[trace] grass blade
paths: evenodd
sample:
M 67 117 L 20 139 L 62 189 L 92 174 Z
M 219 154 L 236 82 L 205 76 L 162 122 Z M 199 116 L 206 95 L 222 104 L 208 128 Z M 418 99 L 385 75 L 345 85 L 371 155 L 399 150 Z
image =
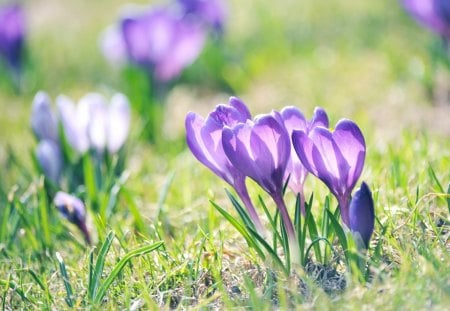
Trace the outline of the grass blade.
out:
M 91 301 L 95 297 L 97 292 L 100 285 L 100 279 L 103 272 L 104 265 L 106 258 L 106 256 L 109 250 L 113 240 L 115 236 L 114 232 L 110 231 L 107 236 L 103 244 L 97 257 L 97 260 L 92 274 L 92 278 L 90 278 L 88 289 L 88 296 Z
M 131 251 L 128 253 L 116 264 L 111 272 L 99 288 L 94 298 L 94 303 L 97 304 L 101 302 L 108 289 L 115 279 L 119 274 L 125 266 L 132 258 L 146 254 L 155 250 L 162 246 L 165 243 L 161 241 L 155 243 L 151 245 L 144 246 Z
M 74 306 L 73 297 L 73 293 L 72 288 L 63 259 L 59 252 L 56 252 L 56 257 L 58 261 L 60 269 L 60 270 L 63 280 L 64 285 L 66 290 L 66 295 L 67 293 L 65 300 L 67 304 L 70 308 Z

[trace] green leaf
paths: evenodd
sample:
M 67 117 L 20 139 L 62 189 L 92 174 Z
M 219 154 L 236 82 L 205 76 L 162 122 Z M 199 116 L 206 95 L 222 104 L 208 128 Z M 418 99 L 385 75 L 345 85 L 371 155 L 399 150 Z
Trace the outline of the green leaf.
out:
M 211 203 L 219 212 L 232 225 L 244 238 L 247 242 L 249 246 L 255 249 L 259 256 L 263 259 L 265 259 L 265 255 L 264 254 L 258 245 L 257 241 L 252 237 L 243 225 L 236 220 L 233 216 L 223 209 L 213 201 L 210 201 Z M 246 227 L 249 228 L 251 227 Z
M 248 214 L 244 208 L 242 208 L 242 207 L 235 197 L 226 189 L 225 190 L 227 195 L 236 210 L 244 223 L 247 226 L 254 228 L 254 226 L 253 222 L 250 218 Z
M 344 253 L 348 261 L 348 253 L 347 255 L 348 247 L 347 238 L 345 233 L 342 227 L 336 219 L 334 214 L 329 210 L 327 210 L 328 216 L 331 222 L 331 224 L 335 232 L 342 247 L 344 251 Z
M 428 172 L 432 181 L 436 184 L 438 188 L 441 193 L 444 193 L 444 189 L 440 182 L 439 181 L 432 166 L 431 167 L 431 163 L 428 168 Z
M 289 269 L 284 265 L 282 261 L 279 257 L 276 251 L 276 249 L 271 248 L 269 244 L 254 230 L 250 228 L 249 229 L 251 232 L 255 237 L 267 251 L 271 257 L 279 267 L 281 267 L 286 274 L 288 275 L 289 273 Z

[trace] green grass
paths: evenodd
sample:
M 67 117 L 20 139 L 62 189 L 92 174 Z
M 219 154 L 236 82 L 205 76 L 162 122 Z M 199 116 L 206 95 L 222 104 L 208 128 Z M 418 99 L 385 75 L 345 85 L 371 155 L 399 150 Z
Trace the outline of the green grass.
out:
M 170 140 L 155 147 L 139 139 L 139 122 L 134 122 L 127 150 L 129 176 L 119 193 L 115 213 L 106 219 L 89 212 L 89 226 L 98 230 L 94 246 L 86 246 L 76 227 L 61 218 L 45 193 L 42 180 L 33 167 L 32 152 L 35 145 L 28 122 L 33 95 L 40 89 L 47 90 L 54 99 L 60 92 L 77 99 L 88 91 L 130 90 L 130 85 L 101 58 L 96 41 L 100 31 L 116 18 L 121 1 L 46 1 L 24 1 L 29 20 L 28 63 L 24 88 L 17 94 L 7 81 L 4 71 L 0 70 L 0 166 L 0 305 L 2 309 L 115 309 L 224 308 L 283 309 L 302 308 L 389 309 L 445 309 L 450 303 L 450 204 L 448 192 L 450 180 L 450 106 L 433 106 L 427 92 L 427 76 L 431 63 L 427 48 L 432 45 L 432 35 L 409 19 L 395 1 L 298 1 L 231 1 L 228 27 L 224 44 L 227 60 L 217 73 L 227 88 L 202 79 L 201 71 L 209 62 L 201 59 L 186 72 L 181 81 L 169 94 L 164 129 Z M 371 246 L 371 274 L 369 283 L 362 283 L 345 271 L 345 266 L 335 257 L 326 268 L 311 264 L 307 270 L 297 269 L 290 278 L 268 262 L 264 262 L 209 201 L 215 202 L 233 216 L 238 216 L 224 190 L 227 185 L 197 162 L 183 144 L 183 116 L 190 110 L 206 113 L 230 95 L 240 96 L 255 114 L 293 104 L 299 106 L 308 118 L 319 104 L 328 111 L 333 125 L 341 117 L 352 118 L 361 126 L 368 146 L 366 163 L 361 180 L 369 183 L 374 195 L 377 223 Z M 322 220 L 322 210 L 328 191 L 320 182 L 309 177 L 305 186 L 307 197 L 314 192 L 313 216 Z M 255 204 L 260 194 L 270 212 L 275 208 L 271 201 L 253 182 L 249 182 L 250 193 Z M 286 198 L 292 214 L 296 198 L 288 191 Z M 264 216 L 263 206 L 256 203 L 260 216 Z M 332 208 L 337 204 L 333 197 L 329 203 Z

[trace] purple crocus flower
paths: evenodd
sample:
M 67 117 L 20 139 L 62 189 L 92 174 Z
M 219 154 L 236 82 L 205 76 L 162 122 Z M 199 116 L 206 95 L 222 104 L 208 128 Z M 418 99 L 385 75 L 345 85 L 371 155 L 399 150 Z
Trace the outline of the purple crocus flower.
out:
M 295 247 L 296 238 L 294 229 L 283 198 L 283 180 L 287 164 L 290 154 L 290 141 L 288 133 L 284 125 L 281 121 L 281 116 L 276 111 L 271 114 L 259 116 L 254 121 L 248 120 L 244 123 L 239 123 L 231 127 L 225 127 L 222 132 L 222 142 L 225 153 L 232 165 L 245 175 L 251 178 L 259 184 L 265 191 L 271 195 L 280 211 L 289 239 L 291 246 Z
M 218 33 L 222 33 L 226 17 L 226 13 L 225 4 L 223 0 L 178 0 L 178 2 L 181 6 L 183 10 L 186 14 L 190 14 L 199 18 L 214 28 Z
M 375 215 L 374 214 L 374 205 L 371 192 L 369 188 L 365 182 L 363 182 L 359 190 L 355 192 L 354 196 L 351 200 L 349 210 L 349 221 L 350 229 L 355 237 L 357 244 L 362 248 L 368 248 L 369 244 L 374 228 Z
M 70 222 L 76 225 L 82 232 L 84 236 L 87 243 L 89 244 L 91 243 L 90 234 L 88 229 L 86 225 L 86 214 L 85 207 L 82 201 L 76 197 L 65 192 L 59 191 L 56 195 L 54 199 L 54 203 L 56 207 L 63 216 L 65 218 Z
M 282 109 L 281 114 L 282 119 L 290 137 L 291 137 L 294 130 L 299 130 L 308 133 L 315 127 L 320 126 L 328 128 L 328 117 L 325 111 L 319 107 L 315 108 L 313 118 L 309 121 L 307 121 L 302 113 L 298 108 L 291 106 Z M 291 151 L 285 173 L 284 180 L 290 179 L 288 185 L 293 192 L 299 195 L 300 199 L 300 206 L 303 214 L 305 215 L 305 209 L 304 205 L 305 199 L 303 191 L 303 185 L 308 174 L 307 170 L 301 162 L 296 153 L 291 140 Z
M 308 171 L 323 181 L 337 198 L 341 212 L 343 221 L 349 228 L 350 222 L 348 213 L 350 196 L 353 189 L 362 171 L 365 158 L 366 147 L 364 137 L 358 126 L 352 121 L 344 119 L 338 122 L 333 132 L 323 127 L 316 127 L 307 134 L 302 131 L 293 131 L 292 138 L 294 148 L 301 161 Z
M 63 164 L 63 160 L 61 151 L 58 144 L 54 141 L 49 139 L 42 139 L 38 144 L 36 151 L 36 158 L 40 166 L 43 173 L 49 180 L 55 184 L 58 184 L 62 172 Z
M 225 154 L 222 142 L 222 132 L 225 126 L 233 126 L 237 124 L 245 122 L 251 118 L 250 112 L 243 102 L 235 97 L 230 97 L 228 105 L 217 105 L 214 111 L 210 113 L 206 119 L 193 112 L 189 112 L 186 117 L 185 123 L 187 144 L 194 156 L 203 164 L 224 180 L 234 188 L 246 207 L 258 231 L 263 234 L 263 227 L 249 196 L 245 182 L 245 175 L 232 164 Z
M 129 57 L 134 63 L 148 68 L 153 74 L 155 79 L 162 82 L 166 82 L 178 76 L 184 68 L 190 65 L 199 55 L 203 48 L 206 34 L 200 23 L 189 19 L 183 19 L 168 8 L 154 8 L 139 15 L 131 16 L 122 19 L 121 23 L 121 27 L 125 44 Z
M 450 38 L 450 2 L 447 0 L 402 0 L 403 5 L 410 14 L 417 20 L 422 24 L 427 27 L 434 32 L 440 35 L 448 41 Z
M 8 5 L 0 8 L 0 54 L 5 60 L 8 65 L 16 72 L 20 71 L 23 51 L 24 39 L 25 32 L 23 11 L 19 5 L 15 4 L 13 5 Z
M 57 119 L 51 107 L 51 101 L 47 93 L 40 91 L 35 95 L 32 106 L 31 125 L 32 129 L 38 140 L 48 139 L 58 143 L 58 128 Z

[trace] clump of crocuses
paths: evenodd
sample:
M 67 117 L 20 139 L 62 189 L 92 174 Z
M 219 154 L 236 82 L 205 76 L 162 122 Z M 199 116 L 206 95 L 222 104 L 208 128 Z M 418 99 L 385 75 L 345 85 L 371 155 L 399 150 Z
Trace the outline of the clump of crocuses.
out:
M 169 4 L 146 7 L 125 7 L 117 23 L 107 28 L 102 35 L 100 41 L 101 49 L 106 59 L 114 66 L 124 69 L 125 77 L 131 84 L 130 89 L 137 92 L 135 106 L 144 123 L 143 133 L 150 141 L 154 141 L 158 138 L 162 125 L 166 95 L 177 79 L 187 67 L 194 63 L 203 51 L 209 33 L 222 33 L 225 19 L 225 10 L 221 0 L 179 0 Z M 136 83 L 142 78 L 134 72 L 132 68 L 136 68 L 147 76 L 147 81 Z M 144 85 L 137 91 L 136 85 Z
M 113 65 L 124 64 L 127 60 L 147 71 L 153 82 L 165 83 L 178 77 L 184 68 L 193 63 L 200 54 L 204 46 L 206 38 L 210 28 L 222 30 L 225 18 L 225 11 L 221 0 L 179 0 L 172 4 L 148 7 L 142 9 L 127 7 L 123 10 L 122 15 L 117 24 L 109 27 L 104 33 L 101 39 L 101 46 L 103 54 Z
M 98 93 L 87 93 L 76 105 L 69 97 L 61 95 L 56 98 L 56 113 L 52 108 L 51 100 L 45 92 L 39 91 L 33 100 L 31 119 L 31 127 L 38 141 L 36 156 L 38 162 L 45 176 L 55 185 L 59 184 L 65 168 L 87 156 L 91 156 L 98 163 L 104 159 L 110 160 L 110 158 L 118 153 L 124 144 L 128 135 L 130 124 L 130 109 L 128 99 L 121 93 L 114 94 L 109 103 L 104 96 Z
M 130 124 L 130 106 L 127 98 L 122 93 L 115 93 L 109 101 L 100 93 L 89 93 L 84 96 L 76 103 L 66 96 L 61 95 L 56 98 L 56 112 L 52 107 L 52 102 L 47 93 L 40 91 L 35 96 L 32 107 L 31 124 L 32 129 L 38 141 L 35 154 L 37 166 L 45 177 L 48 196 L 53 197 L 57 191 L 54 203 L 67 219 L 77 225 L 83 232 L 88 242 L 89 237 L 85 223 L 84 205 L 77 199 L 67 194 L 62 195 L 60 190 L 78 194 L 87 201 L 94 211 L 106 218 L 111 213 L 112 205 L 104 203 L 102 197 L 108 197 L 114 202 L 121 183 L 119 176 L 123 173 L 125 154 L 122 150 L 128 136 Z
M 21 7 L 17 4 L 8 5 L 0 6 L 0 55 L 17 84 L 21 71 L 23 58 L 25 35 L 25 25 L 24 14 Z
M 305 180 L 308 174 L 316 176 L 326 184 L 337 200 L 343 224 L 361 241 L 360 246 L 368 247 L 374 226 L 374 207 L 371 193 L 366 183 L 362 183 L 361 189 L 352 197 L 353 190 L 361 174 L 365 160 L 366 146 L 362 132 L 353 120 L 341 119 L 333 129 L 329 129 L 328 116 L 322 108 L 316 108 L 311 120 L 307 120 L 299 109 L 292 106 L 252 118 L 248 109 L 242 101 L 232 96 L 228 105 L 219 105 L 205 119 L 194 112 L 189 112 L 185 120 L 187 144 L 196 158 L 234 188 L 247 210 L 248 216 L 260 235 L 259 241 L 265 236 L 265 228 L 248 193 L 245 181 L 246 177 L 253 179 L 260 187 L 272 197 L 278 210 L 289 244 L 290 256 L 297 256 L 299 251 L 299 242 L 298 238 L 301 234 L 294 224 L 284 199 L 284 190 L 287 185 L 297 197 L 297 206 L 296 217 L 305 216 L 311 208 L 305 200 Z

